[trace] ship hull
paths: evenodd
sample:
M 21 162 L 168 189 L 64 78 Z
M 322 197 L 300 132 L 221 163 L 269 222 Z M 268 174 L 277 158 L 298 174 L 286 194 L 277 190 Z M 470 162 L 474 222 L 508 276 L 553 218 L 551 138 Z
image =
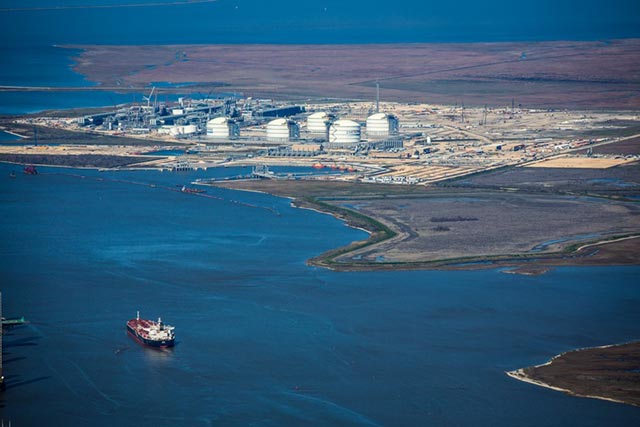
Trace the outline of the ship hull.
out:
M 157 348 L 166 348 L 173 347 L 175 343 L 175 339 L 169 340 L 154 340 L 148 339 L 140 335 L 135 329 L 128 325 L 127 326 L 127 332 L 137 341 L 141 344 L 147 346 Z

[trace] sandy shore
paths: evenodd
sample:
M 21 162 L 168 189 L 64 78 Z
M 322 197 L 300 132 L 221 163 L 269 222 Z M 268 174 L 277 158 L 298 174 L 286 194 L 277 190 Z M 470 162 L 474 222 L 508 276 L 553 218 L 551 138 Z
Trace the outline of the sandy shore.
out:
M 541 365 L 505 372 L 509 376 L 518 380 L 578 397 L 592 398 L 636 406 L 640 406 L 640 374 L 638 370 L 640 358 L 640 341 L 622 344 L 610 345 L 575 350 L 563 353 L 554 357 L 549 361 Z

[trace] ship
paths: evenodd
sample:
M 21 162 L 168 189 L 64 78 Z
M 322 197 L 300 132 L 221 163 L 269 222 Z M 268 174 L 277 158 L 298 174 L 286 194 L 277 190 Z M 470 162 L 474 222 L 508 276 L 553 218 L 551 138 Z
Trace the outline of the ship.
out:
M 173 326 L 165 325 L 159 317 L 157 323 L 156 321 L 141 319 L 138 310 L 136 319 L 132 319 L 127 322 L 127 330 L 130 335 L 143 345 L 159 348 L 164 348 L 173 347 L 175 343 L 175 335 Z

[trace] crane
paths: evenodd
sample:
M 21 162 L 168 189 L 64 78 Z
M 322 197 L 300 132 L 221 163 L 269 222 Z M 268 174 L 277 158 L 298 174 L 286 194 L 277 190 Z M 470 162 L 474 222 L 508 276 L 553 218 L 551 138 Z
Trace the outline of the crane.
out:
M 150 106 L 151 100 L 156 89 L 156 87 L 154 86 L 151 91 L 148 97 L 143 95 L 143 100 L 146 100 L 147 102 L 147 108 L 151 107 Z M 154 106 L 155 108 L 155 105 Z

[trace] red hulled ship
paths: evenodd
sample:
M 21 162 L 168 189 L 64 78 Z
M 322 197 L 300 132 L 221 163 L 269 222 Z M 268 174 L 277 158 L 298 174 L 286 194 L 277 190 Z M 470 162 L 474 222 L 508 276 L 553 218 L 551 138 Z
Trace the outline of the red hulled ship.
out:
M 153 347 L 162 348 L 173 347 L 175 342 L 174 326 L 164 325 L 159 317 L 157 322 L 140 318 L 139 312 L 137 312 L 137 318 L 127 321 L 127 330 L 136 340 L 145 345 Z

